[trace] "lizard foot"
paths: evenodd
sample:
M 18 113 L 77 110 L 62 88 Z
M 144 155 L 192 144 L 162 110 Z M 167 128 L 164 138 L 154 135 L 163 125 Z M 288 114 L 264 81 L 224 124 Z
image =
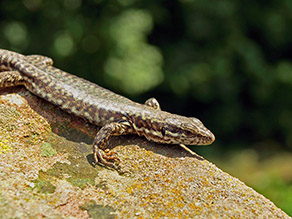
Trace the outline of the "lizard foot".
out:
M 104 164 L 105 165 L 113 168 L 116 169 L 118 168 L 116 164 L 116 162 L 119 162 L 120 160 L 116 155 L 117 153 L 113 151 L 108 150 L 108 149 L 104 151 L 101 149 L 96 149 L 98 150 L 94 151 L 94 158 L 95 164 L 100 163 Z

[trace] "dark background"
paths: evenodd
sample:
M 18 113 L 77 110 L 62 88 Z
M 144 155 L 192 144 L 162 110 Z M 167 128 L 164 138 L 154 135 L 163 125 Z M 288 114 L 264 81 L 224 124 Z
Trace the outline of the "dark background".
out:
M 190 147 L 195 151 L 210 160 L 224 170 L 239 178 L 270 199 L 292 216 L 292 97 L 292 0 L 244 0 L 168 0 L 63 0 L 59 1 L 41 0 L 10 0 L 0 2 L 0 48 L 12 50 L 25 54 L 40 54 L 53 58 L 56 67 L 89 80 L 141 103 L 150 97 L 156 97 L 164 110 L 182 115 L 198 117 L 216 135 L 216 141 L 211 147 Z

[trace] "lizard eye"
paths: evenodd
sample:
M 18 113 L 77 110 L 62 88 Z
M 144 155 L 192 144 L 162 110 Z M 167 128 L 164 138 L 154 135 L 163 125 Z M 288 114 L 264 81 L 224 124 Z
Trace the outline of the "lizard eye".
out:
M 165 129 L 166 128 L 162 127 L 161 132 L 164 137 L 165 135 Z

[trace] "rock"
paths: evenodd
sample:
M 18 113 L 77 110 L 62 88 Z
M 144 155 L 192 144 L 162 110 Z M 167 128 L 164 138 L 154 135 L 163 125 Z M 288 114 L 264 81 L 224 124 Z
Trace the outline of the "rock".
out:
M 198 155 L 191 153 L 176 145 L 161 145 L 149 142 L 143 138 L 132 136 L 113 137 L 110 141 L 110 147 L 117 152 L 121 160 L 122 174 L 115 170 L 98 165 L 94 166 L 91 145 L 97 128 L 84 120 L 68 114 L 51 104 L 31 94 L 23 88 L 0 90 L 0 201 L 0 213 L 7 218 L 39 218 L 43 217 L 56 218 L 74 217 L 79 218 L 225 218 L 291 218 L 276 206 L 272 202 L 256 192 L 239 180 L 220 170 L 213 164 Z

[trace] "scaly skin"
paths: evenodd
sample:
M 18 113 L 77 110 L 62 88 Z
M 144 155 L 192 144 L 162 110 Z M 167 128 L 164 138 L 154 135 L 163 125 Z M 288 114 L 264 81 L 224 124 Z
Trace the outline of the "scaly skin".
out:
M 0 87 L 5 87 L 19 85 L 23 85 L 32 93 L 58 106 L 64 110 L 75 115 L 86 119 L 90 122 L 98 126 L 102 127 L 97 134 L 93 143 L 93 148 L 95 163 L 100 162 L 108 166 L 116 167 L 115 163 L 118 159 L 114 153 L 105 149 L 109 137 L 113 135 L 136 134 L 140 136 L 145 136 L 148 140 L 160 143 L 172 144 L 203 145 L 211 144 L 215 139 L 214 135 L 198 119 L 176 115 L 160 110 L 160 106 L 156 99 L 152 98 L 146 101 L 145 104 L 139 104 L 83 79 L 58 69 L 52 66 L 53 62 L 50 58 L 37 55 L 26 56 L 10 51 L 0 49 Z

